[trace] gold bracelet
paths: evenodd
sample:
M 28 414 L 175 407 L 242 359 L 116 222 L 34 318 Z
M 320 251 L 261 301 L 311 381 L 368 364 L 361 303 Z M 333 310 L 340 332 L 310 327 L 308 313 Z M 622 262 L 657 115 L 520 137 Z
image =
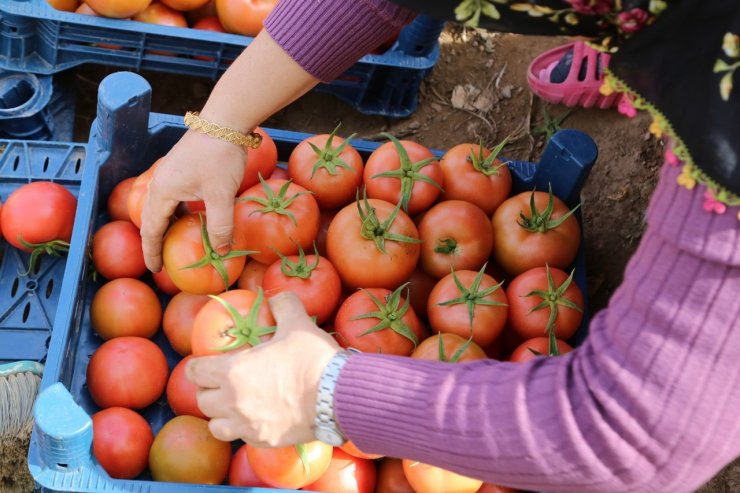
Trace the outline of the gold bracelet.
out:
M 202 133 L 214 138 L 241 146 L 256 149 L 259 147 L 262 141 L 262 136 L 256 132 L 252 132 L 245 134 L 231 128 L 221 126 L 201 118 L 199 112 L 189 111 L 185 115 L 184 122 L 191 130 Z

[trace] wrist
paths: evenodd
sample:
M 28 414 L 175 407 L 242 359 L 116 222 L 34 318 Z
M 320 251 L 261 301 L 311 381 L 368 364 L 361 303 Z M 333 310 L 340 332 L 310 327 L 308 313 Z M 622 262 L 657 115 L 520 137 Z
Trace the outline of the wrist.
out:
M 343 433 L 337 420 L 335 411 L 336 407 L 335 402 L 336 388 L 341 370 L 354 352 L 350 350 L 339 350 L 327 362 L 319 378 L 315 394 L 315 401 L 313 417 L 313 432 L 316 439 L 333 446 L 341 446 L 347 441 L 347 437 Z

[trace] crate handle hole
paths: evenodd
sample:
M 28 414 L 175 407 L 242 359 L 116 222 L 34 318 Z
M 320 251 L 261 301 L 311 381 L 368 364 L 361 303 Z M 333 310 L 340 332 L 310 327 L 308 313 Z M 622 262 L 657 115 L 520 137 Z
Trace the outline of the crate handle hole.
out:
M 43 165 L 42 170 L 44 173 L 47 172 L 49 165 L 49 157 L 45 157 Z
M 54 279 L 50 278 L 47 284 L 45 295 L 46 299 L 50 298 L 53 291 L 54 283 Z
M 18 31 L 17 27 L 11 27 L 10 29 L 11 33 L 17 33 Z
M 16 155 L 13 164 L 13 171 L 15 171 L 18 169 L 20 162 L 20 156 Z
M 33 280 L 30 280 L 26 282 L 26 289 L 30 291 L 37 289 L 38 285 L 37 281 Z
M 74 172 L 75 174 L 79 174 L 79 172 L 81 168 L 81 160 L 82 159 L 78 158 L 75 165 Z
M 27 321 L 30 314 L 31 306 L 30 302 L 27 302 L 24 308 L 22 316 L 22 322 L 24 323 Z
M 17 278 L 15 278 L 11 287 L 11 297 L 15 297 L 16 296 L 19 285 L 19 279 Z

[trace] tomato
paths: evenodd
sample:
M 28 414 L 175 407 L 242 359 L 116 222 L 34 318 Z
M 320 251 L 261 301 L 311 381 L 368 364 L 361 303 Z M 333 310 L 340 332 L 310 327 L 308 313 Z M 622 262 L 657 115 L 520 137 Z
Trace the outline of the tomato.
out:
M 150 340 L 139 337 L 119 337 L 103 343 L 93 354 L 88 363 L 86 384 L 91 397 L 99 407 L 104 408 L 120 406 L 135 409 L 141 409 L 155 402 L 164 393 L 169 369 L 165 357 L 161 349 Z
M 330 464 L 326 472 L 316 481 L 304 487 L 303 490 L 333 493 L 374 493 L 377 475 L 375 465 L 371 460 L 358 458 L 348 454 L 339 448 L 334 448 Z
M 172 281 L 180 290 L 194 294 L 216 294 L 224 291 L 236 281 L 243 269 L 246 261 L 245 252 L 239 250 L 235 250 L 224 256 L 218 255 L 209 243 L 206 231 L 206 218 L 203 213 L 186 215 L 180 218 L 172 224 L 165 235 L 162 252 L 164 265 Z
M 185 364 L 195 356 L 189 355 L 184 358 L 175 366 L 170 375 L 166 388 L 166 394 L 168 403 L 172 410 L 177 415 L 187 415 L 207 419 L 209 418 L 198 408 L 196 395 L 198 387 L 185 377 Z
M 279 448 L 265 448 L 247 447 L 247 455 L 249 463 L 257 476 L 268 485 L 275 488 L 292 489 L 299 489 L 319 479 L 328 469 L 331 461 L 333 447 L 318 441 L 314 441 L 306 444 Z
M 478 360 L 488 358 L 485 352 L 479 345 L 460 336 L 452 333 L 440 333 L 435 336 L 424 340 L 414 351 L 411 355 L 412 358 L 436 361 L 450 362 L 451 363 Z
M 273 172 L 270 176 L 270 178 L 279 179 L 283 179 L 287 180 L 290 179 L 290 176 L 287 169 L 279 166 L 275 168 Z
M 390 457 L 383 460 L 379 466 L 376 493 L 416 493 L 406 478 L 404 473 L 401 459 L 393 458 Z
M 266 131 L 258 126 L 254 131 L 262 136 L 262 141 L 258 149 L 248 148 L 245 168 L 242 182 L 238 190 L 237 195 L 241 194 L 248 189 L 260 183 L 259 177 L 261 176 L 265 179 L 273 174 L 276 168 L 278 159 L 277 146 L 273 140 Z
M 509 319 L 511 327 L 525 340 L 545 335 L 548 330 L 554 327 L 556 337 L 563 340 L 569 340 L 580 326 L 583 314 L 584 298 L 578 286 L 572 282 L 573 277 L 562 270 L 550 267 L 536 267 L 517 276 L 509 285 L 506 292 L 510 304 Z
M 257 477 L 248 461 L 247 454 L 248 445 L 242 445 L 234 454 L 231 461 L 228 477 L 228 484 L 232 486 L 257 487 L 261 488 L 269 486 Z
M 170 300 L 165 309 L 162 323 L 163 331 L 170 344 L 175 351 L 182 356 L 186 356 L 191 354 L 191 340 L 194 320 L 201 308 L 211 300 L 207 295 L 196 295 L 184 292 L 180 292 Z
M 43 247 L 47 244 L 56 251 L 66 251 L 71 239 L 77 203 L 77 199 L 64 186 L 51 182 L 40 181 L 27 184 L 18 188 L 10 194 L 0 212 L 0 224 L 4 238 L 13 246 L 23 251 L 28 252 L 36 251 L 43 252 Z M 52 243 L 58 241 L 64 242 L 64 244 Z
M 231 33 L 240 34 L 247 36 L 256 36 L 262 29 L 264 21 L 277 4 L 278 0 L 216 0 L 216 8 L 218 16 L 227 31 Z
M 160 0 L 162 3 L 172 9 L 180 11 L 189 11 L 198 9 L 203 7 L 211 0 Z
M 105 471 L 112 477 L 118 479 L 133 479 L 142 473 L 147 466 L 150 447 L 154 439 L 152 429 L 144 418 L 133 410 L 121 407 L 112 407 L 98 412 L 92 415 L 93 433 L 93 454 Z
M 244 347 L 254 346 L 270 338 L 275 330 L 275 322 L 261 290 L 256 293 L 246 290 L 234 290 L 223 293 L 216 298 L 208 301 L 198 313 L 193 323 L 193 329 L 191 339 L 192 354 L 198 356 L 219 354 Z M 250 321 L 250 317 L 254 317 L 254 321 Z
M 542 192 L 524 192 L 508 199 L 496 210 L 492 220 L 494 235 L 493 255 L 497 262 L 510 274 L 517 275 L 527 270 L 548 264 L 552 267 L 566 269 L 574 261 L 580 242 L 580 229 L 576 218 L 562 201 L 548 193 Z
M 511 191 L 512 179 L 510 171 L 506 164 L 498 159 L 498 153 L 504 145 L 500 144 L 493 152 L 482 145 L 474 144 L 460 144 L 450 149 L 443 157 L 440 162 L 444 178 L 444 190 L 441 196 L 441 200 L 462 200 L 472 203 L 484 211 L 489 218 L 495 211 L 508 197 Z
M 437 283 L 436 279 L 420 269 L 416 269 L 408 279 L 411 305 L 417 315 L 423 319 L 427 319 L 427 303 L 429 295 Z
M 483 484 L 477 493 L 517 493 L 520 491 L 515 489 L 503 486 L 493 484 L 489 483 L 483 483 Z
M 311 246 L 317 235 L 319 227 L 319 209 L 316 201 L 307 190 L 288 181 L 270 179 L 250 188 L 240 195 L 235 207 L 235 224 L 234 237 L 236 241 L 247 249 L 259 252 L 251 255 L 253 259 L 266 264 L 270 264 L 279 259 L 279 255 L 293 255 L 297 253 L 299 246 L 305 250 Z
M 335 317 L 334 326 L 337 340 L 342 347 L 352 347 L 363 352 L 389 354 L 404 356 L 410 355 L 424 336 L 423 327 L 410 305 L 401 295 L 405 285 L 394 291 L 378 288 L 363 289 L 349 296 L 340 307 Z
M 167 273 L 166 268 L 162 267 L 161 271 L 156 273 L 152 273 L 152 277 L 159 290 L 166 294 L 170 295 L 174 295 L 182 291 L 172 282 L 170 277 Z
M 158 2 L 154 2 L 144 9 L 133 16 L 133 20 L 141 22 L 173 27 L 188 27 L 187 22 L 183 14 L 167 5 L 167 1 L 174 1 L 172 0 Z
M 125 221 L 130 221 L 130 217 L 128 209 L 128 196 L 136 177 L 130 177 L 120 182 L 114 187 L 109 196 L 107 202 L 107 209 L 110 221 L 114 221 L 118 220 Z
M 150 182 L 152 181 L 154 172 L 161 162 L 162 158 L 160 158 L 148 169 L 136 178 L 132 184 L 128 195 L 127 204 L 130 220 L 139 228 L 141 228 L 141 217 L 144 204 L 147 195 Z
M 289 157 L 288 166 L 289 173 L 294 182 L 313 192 L 321 210 L 332 210 L 346 205 L 354 200 L 363 177 L 363 164 L 361 156 L 349 143 L 352 137 L 346 140 L 335 135 L 340 126 L 337 126 L 331 134 L 314 135 L 304 140 L 296 146 Z
M 156 293 L 145 283 L 136 279 L 126 278 L 119 278 L 105 284 L 94 294 L 90 310 L 90 318 L 93 329 L 102 339 L 107 340 L 124 336 L 134 336 L 146 338 L 151 338 L 156 334 L 162 320 L 162 308 Z
M 53 8 L 57 10 L 70 12 L 74 12 L 78 5 L 78 0 L 46 0 Z
M 548 337 L 536 337 L 523 342 L 523 343 L 514 350 L 509 358 L 509 361 L 516 362 L 526 362 L 539 356 L 531 351 L 533 350 L 545 357 L 549 352 L 550 343 Z M 561 355 L 572 351 L 573 349 L 570 345 L 563 341 L 557 340 L 556 344 L 558 352 Z
M 394 205 L 384 201 L 375 199 L 366 199 L 341 209 L 331 223 L 327 235 L 327 256 L 337 270 L 344 284 L 352 288 L 375 287 L 395 289 L 409 277 L 416 267 L 420 255 L 419 234 L 411 219 Z
M 402 464 L 405 476 L 416 493 L 447 493 L 451 492 L 460 493 L 475 493 L 482 485 L 482 481 L 460 475 L 453 472 L 419 462 L 403 459 Z
M 383 200 L 395 204 L 400 202 L 405 213 L 413 215 L 426 210 L 435 202 L 443 187 L 443 175 L 439 164 L 430 150 L 420 144 L 408 140 L 399 141 L 388 134 L 383 134 L 392 140 L 378 147 L 367 160 L 364 171 L 364 181 L 369 197 Z
M 320 255 L 327 258 L 327 238 L 329 226 L 336 215 L 336 211 L 321 211 L 320 216 L 320 224 L 318 233 L 315 242 L 316 247 Z
M 419 234 L 422 241 L 420 262 L 423 269 L 435 278 L 442 278 L 453 270 L 477 270 L 485 264 L 491 252 L 493 243 L 493 235 L 490 220 L 481 209 L 470 203 L 457 200 L 451 200 L 437 204 L 427 211 L 419 224 Z
M 144 261 L 141 236 L 135 225 L 127 221 L 113 221 L 102 226 L 94 235 L 92 245 L 92 255 L 93 263 L 97 272 L 107 279 L 127 278 L 137 278 L 145 274 L 147 270 Z
M 153 479 L 157 481 L 219 485 L 223 483 L 227 475 L 231 458 L 231 443 L 218 440 L 209 432 L 207 420 L 191 416 L 177 416 L 165 424 L 156 436 L 150 451 L 149 466 Z
M 384 456 L 377 454 L 367 454 L 361 451 L 353 442 L 348 440 L 345 444 L 340 447 L 343 451 L 352 456 L 357 457 L 363 459 L 373 460 L 378 459 Z
M 309 316 L 316 316 L 316 324 L 321 324 L 333 314 L 339 301 L 342 290 L 341 279 L 333 266 L 326 258 L 316 255 L 305 255 L 301 248 L 298 256 L 284 257 L 271 265 L 264 274 L 262 285 L 268 298 L 285 291 L 293 292 L 302 302 Z
M 255 292 L 262 286 L 263 277 L 269 266 L 270 265 L 263 264 L 254 260 L 248 259 L 240 276 L 237 281 L 237 287 L 240 289 L 246 289 Z
M 200 8 L 188 11 L 185 14 L 188 21 L 191 25 L 196 23 L 203 18 L 212 17 L 216 16 L 215 0 L 208 0 L 208 2 Z
M 84 0 L 84 2 L 92 8 L 98 14 L 105 17 L 120 18 L 125 18 L 132 17 L 147 8 L 153 0 Z
M 483 269 L 478 272 L 466 270 L 451 273 L 440 280 L 430 294 L 427 307 L 430 324 L 434 332 L 454 333 L 466 339 L 472 335 L 474 342 L 484 348 L 494 342 L 505 326 L 507 318 L 507 296 L 495 279 L 484 273 Z

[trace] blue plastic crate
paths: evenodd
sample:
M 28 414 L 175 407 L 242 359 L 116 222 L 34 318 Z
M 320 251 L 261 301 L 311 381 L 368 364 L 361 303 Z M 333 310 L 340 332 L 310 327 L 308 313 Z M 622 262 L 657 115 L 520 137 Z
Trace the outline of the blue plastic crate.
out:
M 148 70 L 205 77 L 216 79 L 251 41 L 251 37 L 104 18 L 57 11 L 47 4 L 46 0 L 3 0 L 0 4 L 0 68 L 39 74 L 53 74 L 88 62 L 137 70 Z M 321 84 L 317 89 L 335 95 L 364 113 L 396 117 L 406 116 L 415 112 L 420 84 L 436 63 L 439 56 L 438 38 L 443 26 L 443 22 L 424 16 L 420 16 L 402 30 L 398 40 L 388 52 L 380 55 L 367 55 L 331 84 Z M 156 55 L 155 50 L 176 54 L 172 56 Z M 195 56 L 205 57 L 211 60 L 198 60 Z M 121 47 L 113 49 L 99 44 Z
M 68 74 L 53 76 L 0 70 L 0 138 L 30 140 L 49 140 L 69 142 L 73 140 L 75 100 L 75 94 Z
M 30 256 L 1 239 L 0 244 L 0 364 L 20 360 L 42 361 L 46 354 L 56 311 L 60 298 L 66 262 L 64 258 L 42 257 L 35 270 L 27 275 L 22 275 L 27 269 Z M 35 181 L 52 181 L 62 185 L 78 196 L 86 152 L 85 146 L 73 144 L 0 140 L 0 199 L 4 203 L 9 195 L 20 186 Z
M 151 87 L 143 78 L 131 73 L 116 73 L 106 78 L 100 86 L 97 118 L 93 124 L 75 229 L 60 301 L 36 410 L 36 425 L 29 453 L 29 465 L 35 479 L 44 492 L 125 492 L 176 493 L 220 491 L 228 487 L 177 484 L 152 482 L 146 475 L 136 480 L 112 480 L 96 463 L 91 454 L 91 414 L 97 411 L 85 387 L 85 374 L 89 358 L 102 342 L 93 332 L 90 325 L 89 308 L 98 284 L 88 281 L 90 265 L 87 250 L 93 234 L 107 219 L 104 206 L 109 193 L 119 180 L 142 173 L 154 160 L 168 151 L 186 131 L 179 117 L 150 113 Z M 578 201 L 579 192 L 597 156 L 596 145 L 587 135 L 574 130 L 565 130 L 557 134 L 549 143 L 540 163 L 510 162 L 514 180 L 514 191 L 530 190 L 534 185 L 543 190 L 551 182 L 555 194 L 572 204 Z M 266 129 L 276 142 L 280 159 L 285 160 L 293 148 L 309 134 Z M 163 399 L 142 411 L 156 433 L 173 415 Z M 576 282 L 584 292 L 586 287 L 584 254 L 582 247 L 575 264 L 577 271 Z M 171 349 L 161 332 L 153 339 L 162 347 L 172 368 L 180 358 Z M 380 143 L 352 141 L 365 160 Z M 585 321 L 580 332 L 585 332 Z

